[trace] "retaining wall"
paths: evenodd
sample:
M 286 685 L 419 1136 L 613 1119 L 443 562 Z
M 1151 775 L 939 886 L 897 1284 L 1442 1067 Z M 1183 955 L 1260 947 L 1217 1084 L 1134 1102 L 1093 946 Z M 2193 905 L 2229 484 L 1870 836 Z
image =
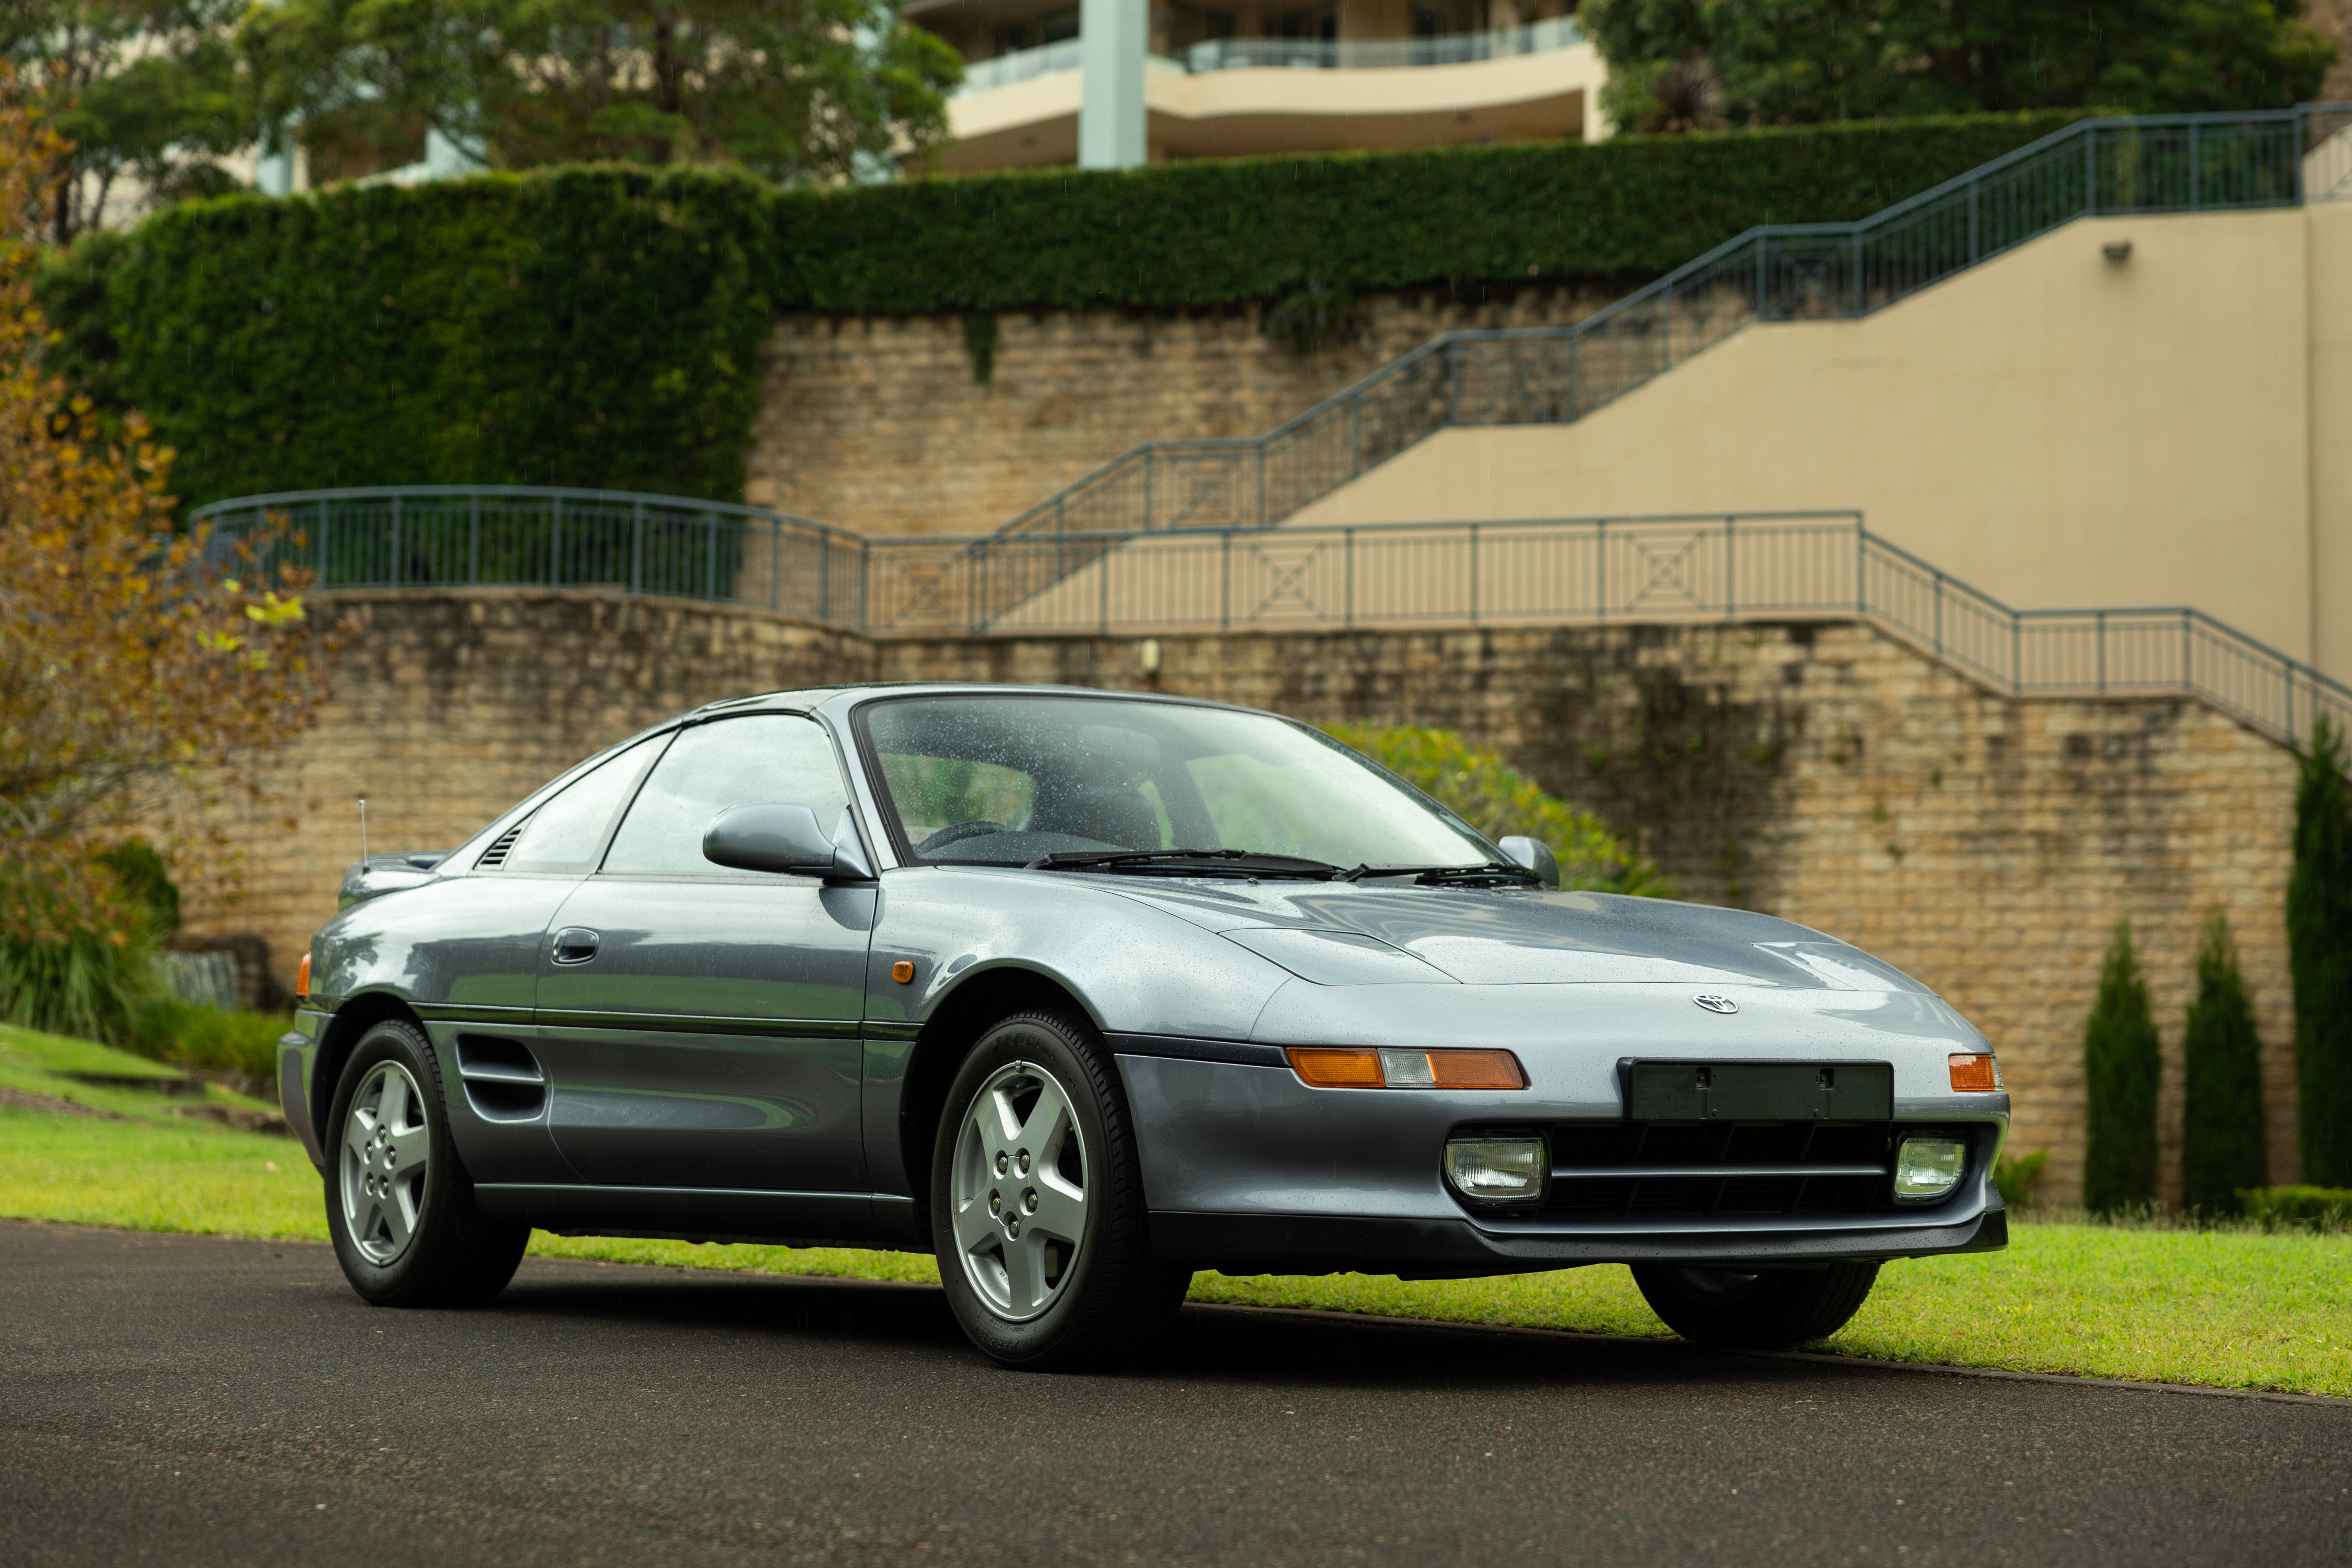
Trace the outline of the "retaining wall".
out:
M 289 748 L 285 801 L 237 822 L 246 889 L 190 889 L 190 932 L 260 931 L 288 975 L 358 848 L 355 797 L 368 796 L 374 849 L 447 848 L 570 763 L 658 719 L 722 695 L 858 679 L 1007 679 L 1190 693 L 1265 707 L 1314 722 L 1410 722 L 1454 728 L 1499 749 L 1552 790 L 1594 808 L 1662 861 L 1693 898 L 1763 909 L 1862 944 L 1937 987 L 1993 1038 L 2018 1105 L 2012 1152 L 2050 1151 L 2041 1191 L 2070 1202 L 2080 1190 L 2082 1026 L 2113 921 L 2132 917 L 2166 1048 L 2166 1182 L 2176 1184 L 2180 1043 L 2198 921 L 2218 902 L 2237 928 L 2263 1042 L 2273 1179 L 2294 1174 L 2291 1006 L 2283 920 L 2295 763 L 2284 749 L 2189 699 L 2019 700 L 1990 693 L 1866 625 L 1853 623 L 1215 635 L 1163 638 L 1159 673 L 1144 676 L 1131 638 L 868 640 L 754 612 L 580 592 L 344 595 L 356 634 L 322 722 Z

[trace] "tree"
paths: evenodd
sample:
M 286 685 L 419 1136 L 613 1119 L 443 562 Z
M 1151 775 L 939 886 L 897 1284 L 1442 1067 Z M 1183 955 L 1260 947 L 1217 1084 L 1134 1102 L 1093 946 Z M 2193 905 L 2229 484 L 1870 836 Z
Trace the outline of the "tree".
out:
M 2085 1026 L 2084 1047 L 2086 1100 L 2084 1204 L 2094 1213 L 2108 1213 L 2152 1205 L 2158 1197 L 2158 1095 L 2160 1068 L 2158 1039 L 2133 947 L 2129 919 L 2117 921 L 2103 966 L 2096 999 Z
M 1691 122 L 1674 102 L 1696 70 L 1712 82 L 1713 112 L 1731 123 L 1746 125 L 2095 105 L 2145 112 L 2281 108 L 2313 95 L 2336 55 L 2335 46 L 2302 19 L 2305 0 L 2092 0 L 2077 8 L 2016 0 L 1591 0 L 1579 13 L 1612 68 L 1603 106 L 1623 128 L 1677 130 Z
M 16 0 L 0 13 L 0 56 L 16 68 L 18 81 L 36 89 L 47 122 L 71 145 L 54 154 L 41 206 L 48 237 L 62 245 L 101 222 L 110 203 L 127 188 L 137 209 L 236 188 L 238 182 L 211 160 L 251 143 L 256 127 L 230 34 L 242 0 Z
M 2347 800 L 2346 736 L 2325 717 L 2316 723 L 2302 759 L 2297 794 L 2293 866 L 2287 893 L 2286 914 L 2295 1016 L 2295 1046 L 2302 1182 L 2318 1186 L 2352 1187 L 2352 801 Z
M 290 574 L 274 581 L 251 568 L 251 552 L 200 533 L 173 533 L 165 487 L 171 454 L 147 441 L 143 418 L 124 415 L 122 445 L 101 443 L 89 405 L 39 369 L 35 353 L 47 333 L 30 290 L 37 247 L 21 237 L 0 235 L 0 1016 L 119 1038 L 146 976 L 142 958 L 164 925 L 156 864 L 123 846 L 137 829 L 162 833 L 165 850 L 184 863 L 211 861 L 221 842 L 205 826 L 206 808 L 232 788 L 259 794 L 280 746 L 308 722 L 326 691 L 320 644 Z M 39 199 L 68 150 L 8 77 L 0 73 L 0 199 L 23 206 Z
M 2196 957 L 2198 990 L 2188 1010 L 2184 1046 L 2184 1094 L 2181 1203 L 2184 1209 L 2210 1215 L 2242 1214 L 2241 1191 L 2267 1184 L 2267 1155 L 2258 1039 L 2252 1004 L 2241 973 L 2236 947 L 2224 912 L 2216 907 L 2204 923 Z
M 571 161 L 732 162 L 780 181 L 845 179 L 869 160 L 926 151 L 946 139 L 945 93 L 961 77 L 961 60 L 945 43 L 871 0 L 290 0 L 252 9 L 238 34 L 271 124 L 299 118 L 306 138 L 392 144 L 436 131 L 499 168 L 522 168 Z

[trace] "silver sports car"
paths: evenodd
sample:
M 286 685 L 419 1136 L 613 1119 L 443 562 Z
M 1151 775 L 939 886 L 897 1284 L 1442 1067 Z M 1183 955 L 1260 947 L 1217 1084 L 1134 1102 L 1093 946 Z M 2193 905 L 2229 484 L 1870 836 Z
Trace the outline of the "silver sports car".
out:
M 511 1279 L 530 1231 L 856 1246 L 935 1252 L 951 1308 L 978 1347 L 1008 1366 L 1091 1363 L 1150 1342 L 1198 1270 L 1456 1278 L 1625 1262 L 1664 1321 L 1693 1339 L 1763 1347 L 1827 1335 L 1854 1313 L 1885 1259 L 2002 1247 L 2006 1220 L 1990 1173 L 2010 1107 L 1985 1038 L 1927 988 L 1851 946 L 1773 917 L 1560 889 L 1550 851 L 1529 838 L 1494 843 L 1400 779 L 1306 726 L 1231 705 L 1063 689 L 933 686 L 797 691 L 716 703 L 642 733 L 565 773 L 447 855 L 376 856 L 355 867 L 302 969 L 303 1008 L 282 1049 L 282 1102 L 322 1173 L 334 1246 L 355 1290 L 383 1305 L 487 1301 Z

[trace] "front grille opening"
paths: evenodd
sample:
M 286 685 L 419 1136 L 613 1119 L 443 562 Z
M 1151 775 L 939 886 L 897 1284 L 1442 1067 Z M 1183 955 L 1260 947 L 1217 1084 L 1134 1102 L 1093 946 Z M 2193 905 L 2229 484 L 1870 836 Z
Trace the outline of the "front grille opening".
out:
M 1546 1131 L 1552 1152 L 1552 1184 L 1540 1214 L 1565 1219 L 1645 1221 L 1672 1218 L 1868 1215 L 1897 1212 L 1887 1191 L 1895 1142 L 1904 1133 L 1950 1131 L 1889 1122 L 1676 1122 L 1613 1120 L 1551 1124 Z

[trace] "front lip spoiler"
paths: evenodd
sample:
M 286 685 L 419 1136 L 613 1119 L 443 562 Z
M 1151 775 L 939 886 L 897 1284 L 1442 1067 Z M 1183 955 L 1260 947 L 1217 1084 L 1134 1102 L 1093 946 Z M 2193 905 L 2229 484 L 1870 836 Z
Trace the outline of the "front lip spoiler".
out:
M 1616 1236 L 1535 1237 L 1497 1235 L 1465 1220 L 1153 1211 L 1150 1217 L 1153 1251 L 1163 1262 L 1241 1275 L 1359 1272 L 1413 1278 L 1462 1278 L 1549 1270 L 1602 1263 L 1659 1263 L 1707 1268 L 1783 1268 L 1844 1260 L 1875 1260 L 2001 1250 L 2008 1242 L 2006 1211 L 1995 1209 L 1954 1224 L 1862 1230 L 1630 1234 Z

